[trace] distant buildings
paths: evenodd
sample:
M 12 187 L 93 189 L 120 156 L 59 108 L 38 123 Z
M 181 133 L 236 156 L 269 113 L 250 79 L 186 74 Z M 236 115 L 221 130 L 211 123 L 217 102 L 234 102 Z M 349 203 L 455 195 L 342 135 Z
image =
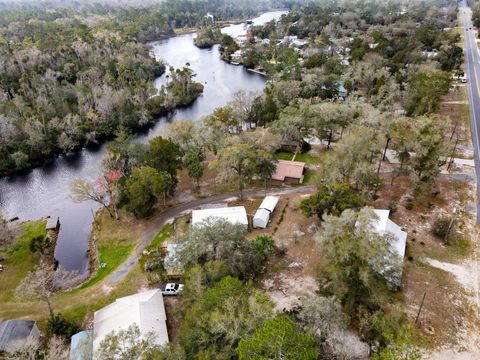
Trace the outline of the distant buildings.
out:
M 209 13 L 208 13 L 203 17 L 205 18 L 205 22 L 208 24 L 215 24 L 215 19 L 213 15 Z
M 35 321 L 31 320 L 7 320 L 0 323 L 0 352 L 3 351 L 11 352 L 16 350 L 23 345 L 30 339 L 31 341 L 38 342 L 40 339 L 40 333 Z

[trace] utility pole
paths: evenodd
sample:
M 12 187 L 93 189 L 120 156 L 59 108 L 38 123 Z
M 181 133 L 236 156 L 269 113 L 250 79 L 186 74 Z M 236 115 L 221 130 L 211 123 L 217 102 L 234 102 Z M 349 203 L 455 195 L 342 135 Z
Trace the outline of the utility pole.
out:
M 417 315 L 414 323 L 417 324 L 421 311 L 423 307 L 425 298 L 427 293 L 427 291 L 425 291 L 423 295 L 422 299 Z

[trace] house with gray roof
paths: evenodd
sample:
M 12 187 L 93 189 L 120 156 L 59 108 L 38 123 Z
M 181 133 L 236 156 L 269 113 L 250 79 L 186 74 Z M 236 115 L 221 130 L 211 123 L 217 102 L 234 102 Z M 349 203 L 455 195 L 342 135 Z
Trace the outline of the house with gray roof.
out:
M 40 337 L 40 333 L 37 326 L 35 321 L 31 320 L 7 320 L 0 323 L 0 351 L 5 351 L 9 352 L 14 351 L 22 345 L 29 339 L 35 341 L 39 341 Z

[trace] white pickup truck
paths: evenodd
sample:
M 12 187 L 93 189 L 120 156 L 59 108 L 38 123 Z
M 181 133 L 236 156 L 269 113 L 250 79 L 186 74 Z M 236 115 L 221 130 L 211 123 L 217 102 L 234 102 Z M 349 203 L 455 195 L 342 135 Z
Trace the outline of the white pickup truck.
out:
M 159 288 L 162 292 L 162 295 L 167 296 L 173 296 L 178 295 L 182 291 L 184 286 L 183 284 L 171 283 L 166 283 L 168 284 L 163 284 L 159 286 Z

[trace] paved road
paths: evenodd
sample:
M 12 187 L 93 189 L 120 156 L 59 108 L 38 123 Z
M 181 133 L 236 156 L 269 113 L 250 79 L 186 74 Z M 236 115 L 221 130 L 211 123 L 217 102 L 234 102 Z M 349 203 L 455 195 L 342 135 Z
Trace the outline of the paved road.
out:
M 129 273 L 137 263 L 142 251 L 150 244 L 154 237 L 160 230 L 165 225 L 184 212 L 190 211 L 203 205 L 211 203 L 216 203 L 224 201 L 229 198 L 236 197 L 238 193 L 230 193 L 202 199 L 199 199 L 173 207 L 155 216 L 147 228 L 142 233 L 140 241 L 126 260 L 113 272 L 105 279 L 104 288 L 108 289 L 113 287 Z M 305 194 L 315 192 L 316 186 L 302 186 L 296 187 L 279 189 L 268 191 L 268 195 L 286 195 L 295 193 L 298 194 Z M 243 192 L 245 196 L 260 196 L 265 194 L 265 189 L 257 189 Z
M 468 86 L 467 87 L 470 105 L 471 130 L 474 148 L 476 173 L 480 174 L 480 94 L 480 56 L 476 42 L 475 34 L 471 19 L 471 12 L 465 1 L 460 3 L 460 10 L 464 25 L 465 57 L 466 70 L 468 82 Z M 479 177 L 477 175 L 477 222 L 480 221 L 479 195 L 480 187 Z

